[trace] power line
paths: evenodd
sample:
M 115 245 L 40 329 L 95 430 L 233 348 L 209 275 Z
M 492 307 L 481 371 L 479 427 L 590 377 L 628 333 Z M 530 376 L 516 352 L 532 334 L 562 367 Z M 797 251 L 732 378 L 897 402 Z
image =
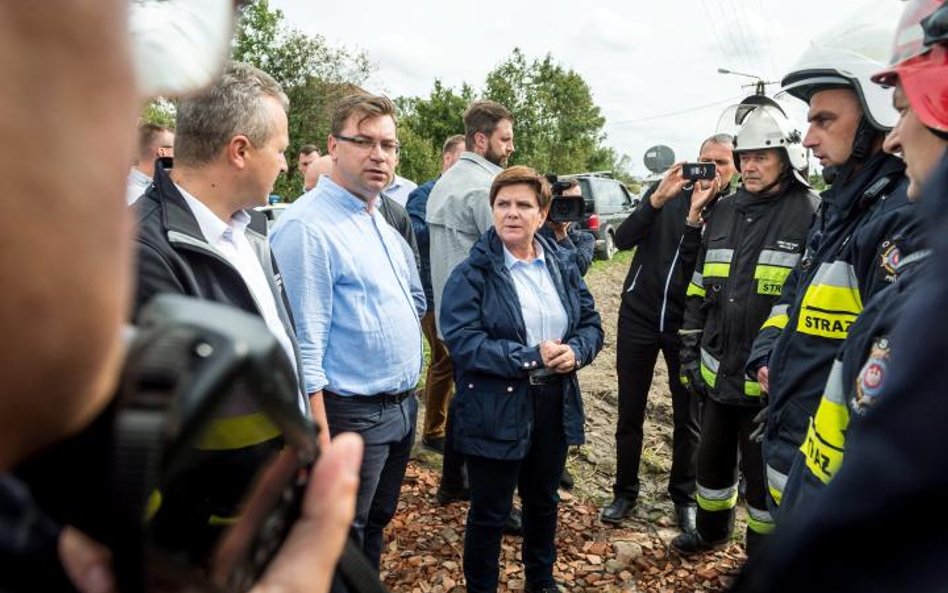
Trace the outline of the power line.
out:
M 744 94 L 734 96 L 709 103 L 677 111 L 626 120 L 622 120 L 614 122 L 608 122 L 608 125 L 614 126 L 619 125 L 633 124 L 686 114 L 699 111 L 725 103 L 733 102 L 743 98 Z

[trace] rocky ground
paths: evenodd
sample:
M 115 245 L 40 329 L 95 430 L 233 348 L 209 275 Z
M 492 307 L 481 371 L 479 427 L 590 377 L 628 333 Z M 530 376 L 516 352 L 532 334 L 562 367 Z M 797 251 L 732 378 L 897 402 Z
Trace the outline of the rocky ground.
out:
M 585 277 L 603 318 L 606 345 L 594 363 L 579 372 L 587 419 L 586 430 L 587 444 L 570 452 L 567 464 L 577 483 L 572 493 L 561 492 L 556 577 L 567 592 L 642 592 L 657 593 L 725 590 L 744 558 L 740 545 L 734 544 L 725 549 L 690 560 L 682 559 L 668 550 L 668 542 L 679 532 L 674 527 L 672 504 L 665 493 L 671 453 L 671 403 L 667 391 L 667 370 L 659 360 L 649 398 L 641 472 L 642 490 L 634 515 L 619 528 L 609 527 L 598 521 L 598 508 L 610 498 L 615 468 L 614 424 L 617 412 L 617 394 L 615 364 L 615 334 L 620 289 L 631 255 L 625 252 L 610 262 L 597 262 Z M 441 458 L 417 446 L 403 489 L 398 513 L 386 535 L 387 547 L 383 562 L 383 578 L 394 593 L 458 593 L 464 591 L 461 564 L 466 502 L 440 507 L 435 500 Z M 500 591 L 519 592 L 524 586 L 519 554 L 519 538 L 504 538 Z M 744 533 L 740 525 L 735 533 Z

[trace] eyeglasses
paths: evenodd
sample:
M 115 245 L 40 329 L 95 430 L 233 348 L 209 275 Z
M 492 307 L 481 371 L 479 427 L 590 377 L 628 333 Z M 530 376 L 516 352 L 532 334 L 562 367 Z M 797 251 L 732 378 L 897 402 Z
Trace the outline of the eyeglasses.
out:
M 373 150 L 376 145 L 380 146 L 383 153 L 389 156 L 394 156 L 399 154 L 400 150 L 400 145 L 397 141 L 389 140 L 377 140 L 361 136 L 347 136 L 334 134 L 333 137 L 341 141 L 347 142 L 355 146 L 356 149 L 363 152 L 369 152 Z

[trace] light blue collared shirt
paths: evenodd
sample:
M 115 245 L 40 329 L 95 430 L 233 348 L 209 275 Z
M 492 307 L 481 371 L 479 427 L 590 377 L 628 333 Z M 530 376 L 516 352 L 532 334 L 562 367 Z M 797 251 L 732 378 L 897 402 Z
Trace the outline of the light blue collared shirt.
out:
M 543 341 L 562 339 L 567 329 L 568 318 L 564 307 L 554 285 L 546 263 L 545 254 L 542 247 L 538 242 L 534 242 L 537 258 L 530 262 L 516 258 L 507 248 L 503 247 L 505 266 L 510 272 L 521 307 L 522 314 L 526 328 L 527 346 L 532 347 Z
M 402 237 L 387 224 L 376 208 L 370 215 L 363 201 L 323 176 L 315 188 L 293 203 L 278 220 L 271 233 L 271 244 L 283 278 L 287 296 L 294 314 L 307 394 L 327 389 L 341 395 L 366 395 L 401 392 L 413 388 L 418 383 L 422 362 L 422 341 L 419 318 L 414 303 L 410 260 Z

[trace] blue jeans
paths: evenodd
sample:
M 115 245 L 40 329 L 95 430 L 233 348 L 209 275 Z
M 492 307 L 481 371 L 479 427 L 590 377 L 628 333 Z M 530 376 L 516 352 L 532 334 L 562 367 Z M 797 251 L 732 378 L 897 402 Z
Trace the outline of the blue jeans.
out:
M 396 512 L 399 495 L 413 443 L 418 406 L 416 396 L 412 394 L 401 402 L 360 400 L 360 396 L 341 397 L 324 391 L 324 400 L 331 436 L 344 432 L 354 432 L 362 435 L 365 445 L 360 472 L 360 482 L 357 498 L 356 514 L 352 527 L 353 536 L 373 566 L 379 569 L 382 550 L 382 532 Z
M 471 503 L 465 531 L 464 569 L 468 593 L 496 593 L 498 581 L 498 566 L 503 528 L 511 512 L 514 489 L 518 487 L 522 504 L 523 541 L 522 552 L 527 586 L 533 589 L 554 584 L 552 569 L 556 558 L 555 537 L 559 497 L 557 490 L 565 463 L 567 447 L 563 424 L 563 388 L 558 380 L 554 385 L 531 387 L 534 411 L 534 427 L 528 452 L 523 460 L 499 460 L 473 456 L 466 457 L 471 493 Z

